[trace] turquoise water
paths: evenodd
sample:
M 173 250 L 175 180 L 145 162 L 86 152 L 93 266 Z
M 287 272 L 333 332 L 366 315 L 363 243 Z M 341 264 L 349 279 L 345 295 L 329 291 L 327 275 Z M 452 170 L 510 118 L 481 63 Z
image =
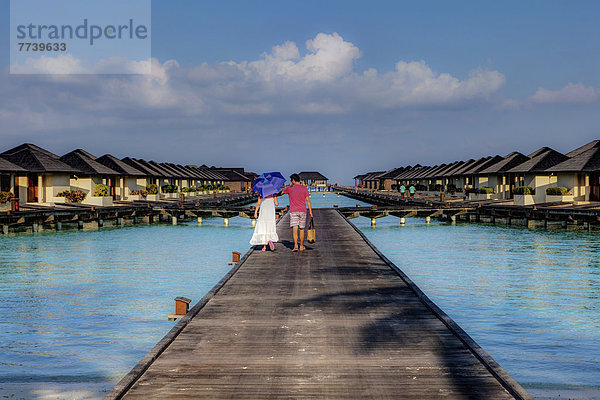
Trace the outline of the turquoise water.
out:
M 377 227 L 370 228 L 370 220 L 362 218 L 353 221 L 379 249 L 409 276 L 421 289 L 468 333 L 525 388 L 533 389 L 600 389 L 600 233 L 575 231 L 532 229 L 474 224 L 443 224 L 436 222 L 426 226 L 424 219 L 408 218 L 405 226 L 400 226 L 397 218 L 387 217 L 377 220 Z M 585 398 L 600 397 L 600 392 L 596 392 Z
M 174 296 L 186 296 L 197 302 L 228 270 L 232 251 L 246 252 L 252 232 L 249 219 L 232 218 L 229 227 L 222 227 L 222 219 L 204 219 L 203 227 L 191 222 L 178 225 L 140 225 L 91 231 L 9 235 L 0 238 L 0 393 L 8 393 L 16 387 L 32 388 L 24 397 L 44 397 L 41 389 L 52 385 L 52 394 L 72 392 L 73 384 L 87 387 L 86 397 L 99 398 L 139 361 L 173 325 L 166 317 L 174 308 Z M 600 235 L 596 233 L 535 230 L 468 224 L 449 225 L 409 218 L 402 228 L 397 218 L 378 219 L 375 229 L 366 218 L 352 219 L 381 250 L 401 268 L 515 378 L 529 388 L 597 388 L 600 381 L 600 312 L 598 302 L 600 290 Z M 360 202 L 331 194 L 316 194 L 312 196 L 313 206 L 352 206 Z

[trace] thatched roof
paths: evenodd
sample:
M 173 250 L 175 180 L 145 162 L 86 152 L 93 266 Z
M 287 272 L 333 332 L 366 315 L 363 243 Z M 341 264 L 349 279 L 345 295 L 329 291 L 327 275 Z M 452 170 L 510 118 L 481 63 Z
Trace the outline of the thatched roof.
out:
M 530 158 L 518 152 L 512 152 L 499 161 L 478 172 L 477 175 L 501 174 L 529 160 Z
M 567 156 L 552 149 L 544 146 L 543 148 L 531 154 L 531 158 L 523 163 L 507 171 L 509 173 L 519 173 L 538 172 L 542 172 L 549 168 L 554 166 L 568 159 Z
M 77 153 L 78 153 L 87 157 L 91 159 L 96 160 L 97 157 L 90 153 L 82 149 L 77 149 L 73 151 Z
M 398 167 L 400 168 L 396 168 L 389 170 L 380 176 L 381 179 L 393 179 L 401 173 L 407 168 L 405 167 Z
M 140 171 L 145 173 L 146 176 L 159 177 L 164 177 L 161 173 L 146 163 L 142 163 L 140 160 L 129 157 L 126 157 L 120 160 Z
M 428 178 L 429 177 L 433 178 L 450 176 L 454 170 L 456 170 L 460 168 L 465 162 L 463 161 L 456 161 L 447 165 L 443 168 L 431 174 L 428 174 Z
M 472 175 L 477 174 L 481 171 L 503 160 L 504 158 L 498 155 L 496 155 L 496 156 L 484 158 L 485 161 L 482 162 L 472 166 L 472 167 L 465 170 L 460 173 L 463 175 Z
M 591 148 L 547 169 L 546 172 L 591 172 L 600 171 L 600 147 L 591 147 Z
M 120 175 L 120 173 L 102 164 L 87 156 L 90 153 L 83 152 L 79 150 L 75 150 L 62 156 L 60 160 L 86 175 Z
M 42 173 L 46 172 L 75 173 L 79 172 L 78 170 L 65 163 L 60 160 L 59 156 L 37 146 L 32 144 L 23 144 L 12 149 L 6 151 L 1 154 L 3 158 L 23 168 L 29 172 Z
M 447 168 L 449 164 L 442 163 L 442 164 L 432 167 L 429 171 L 425 171 L 421 177 L 419 178 L 424 179 L 428 179 L 434 177 L 438 172 Z
M 433 167 L 427 166 L 419 166 L 414 168 L 410 171 L 410 172 L 403 176 L 403 179 L 420 179 L 422 175 L 423 175 Z
M 306 171 L 304 172 L 300 172 L 299 175 L 301 180 L 304 181 L 310 180 L 311 181 L 323 180 L 326 181 L 329 179 L 320 173 L 315 171 L 311 171 L 307 172 Z
M 0 158 L 0 172 L 15 172 L 19 173 L 20 172 L 25 172 L 27 171 L 23 168 L 1 157 Z
M 251 181 L 253 180 L 245 175 L 246 174 L 241 173 L 236 169 L 231 169 L 217 168 L 219 169 L 214 169 L 226 178 L 225 181 L 235 182 L 239 181 L 243 182 L 247 181 Z
M 120 175 L 133 176 L 146 176 L 147 174 L 122 161 L 115 157 L 109 154 L 106 154 L 94 160 L 99 163 L 108 167 L 119 173 Z
M 490 156 L 486 156 L 488 157 L 483 157 L 472 162 L 464 165 L 453 173 L 454 176 L 462 176 L 471 175 L 472 173 L 471 171 L 475 170 L 480 169 L 482 165 L 486 164 L 492 157 Z
M 600 148 L 600 140 L 594 140 L 566 154 L 569 157 L 574 157 L 593 148 Z

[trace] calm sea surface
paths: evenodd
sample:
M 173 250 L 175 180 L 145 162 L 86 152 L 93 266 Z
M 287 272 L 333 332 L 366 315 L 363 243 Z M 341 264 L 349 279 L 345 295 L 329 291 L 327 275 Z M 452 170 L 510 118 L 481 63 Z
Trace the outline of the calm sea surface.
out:
M 249 219 L 233 218 L 229 227 L 222 227 L 222 219 L 205 219 L 202 227 L 193 222 L 177 225 L 141 225 L 82 232 L 72 231 L 0 236 L 0 393 L 32 398 L 99 398 L 138 362 L 173 325 L 166 317 L 174 308 L 174 296 L 186 296 L 197 302 L 228 270 L 232 250 L 246 252 L 252 232 Z M 406 226 L 399 226 L 399 219 L 391 217 L 378 220 L 374 229 L 364 217 L 353 220 L 377 247 L 401 268 L 447 313 L 453 318 L 518 381 L 527 388 L 564 389 L 600 389 L 600 234 L 596 233 L 510 228 L 471 224 L 425 224 L 423 219 L 408 218 Z M 360 202 L 331 194 L 313 194 L 314 206 L 353 205 Z

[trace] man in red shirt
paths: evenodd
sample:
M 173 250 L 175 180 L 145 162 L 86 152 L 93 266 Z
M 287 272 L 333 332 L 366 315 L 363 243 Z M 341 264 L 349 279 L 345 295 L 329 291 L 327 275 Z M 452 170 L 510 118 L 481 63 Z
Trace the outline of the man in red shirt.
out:
M 283 194 L 287 194 L 289 198 L 290 210 L 290 227 L 292 228 L 293 232 L 294 247 L 292 251 L 305 250 L 304 244 L 305 234 L 307 207 L 310 213 L 310 217 L 313 218 L 313 213 L 308 190 L 305 186 L 300 184 L 300 178 L 298 174 L 292 174 L 290 177 L 292 184 L 283 191 Z M 300 246 L 298 249 L 298 238 L 300 238 Z

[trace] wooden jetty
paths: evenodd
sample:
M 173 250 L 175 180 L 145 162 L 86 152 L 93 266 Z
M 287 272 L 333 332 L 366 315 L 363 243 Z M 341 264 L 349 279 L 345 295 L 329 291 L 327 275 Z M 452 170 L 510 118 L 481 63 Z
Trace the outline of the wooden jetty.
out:
M 82 229 L 116 225 L 161 222 L 171 222 L 175 223 L 179 220 L 208 217 L 220 217 L 226 220 L 235 216 L 251 218 L 251 213 L 248 207 L 241 206 L 256 201 L 255 195 L 251 193 L 240 194 L 225 194 L 212 198 L 206 198 L 189 199 L 182 201 L 175 199 L 156 201 L 120 201 L 109 207 L 65 203 L 52 206 L 31 204 L 25 204 L 17 211 L 0 212 L 0 233 L 17 232 L 21 231 L 38 232 L 44 230 L 60 230 L 72 227 Z
M 525 206 L 515 205 L 506 200 L 468 201 L 457 199 L 450 201 L 442 201 L 431 199 L 401 199 L 399 195 L 364 191 L 355 191 L 342 188 L 335 188 L 339 193 L 347 197 L 377 205 L 376 210 L 368 207 L 344 208 L 339 208 L 347 218 L 354 218 L 360 216 L 371 218 L 373 225 L 375 219 L 391 215 L 402 218 L 418 216 L 428 218 L 437 218 L 448 221 L 482 222 L 495 224 L 516 225 L 531 227 L 559 227 L 573 229 L 600 230 L 600 202 L 584 202 L 584 204 L 577 204 L 558 202 Z
M 276 252 L 249 251 L 221 281 L 182 318 L 164 338 L 112 390 L 106 399 L 176 399 L 193 398 L 222 399 L 312 398 L 369 399 L 397 398 L 416 399 L 531 399 L 530 395 L 516 382 L 452 320 L 430 301 L 414 283 L 374 247 L 337 209 L 315 209 L 318 243 L 308 245 L 305 252 L 292 253 L 288 215 L 284 216 L 278 225 L 279 241 Z

